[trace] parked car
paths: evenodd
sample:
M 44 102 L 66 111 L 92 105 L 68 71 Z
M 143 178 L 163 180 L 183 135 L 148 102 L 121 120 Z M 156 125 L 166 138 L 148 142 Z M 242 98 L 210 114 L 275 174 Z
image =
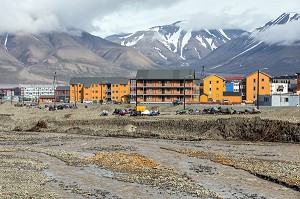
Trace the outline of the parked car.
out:
M 182 105 L 183 103 L 183 102 L 177 99 L 173 101 L 172 104 L 175 105 Z

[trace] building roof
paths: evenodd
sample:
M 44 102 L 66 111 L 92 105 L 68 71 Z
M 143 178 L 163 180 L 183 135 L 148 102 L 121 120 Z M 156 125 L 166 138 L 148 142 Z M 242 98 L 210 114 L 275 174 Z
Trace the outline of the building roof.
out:
M 213 74 L 209 76 L 204 78 L 205 79 L 210 78 L 212 76 L 216 76 L 220 78 L 221 79 L 225 80 L 225 79 L 215 74 Z
M 234 76 L 232 77 L 226 77 L 224 78 L 226 82 L 227 81 L 236 81 L 234 80 L 240 81 L 244 79 L 244 77 L 242 76 Z
M 256 71 L 251 74 L 246 76 L 245 78 L 247 78 L 257 73 L 259 71 Z M 271 77 L 271 76 L 261 71 L 260 72 L 260 73 L 265 75 L 269 77 L 270 79 Z
M 191 79 L 195 79 L 195 70 L 191 69 L 183 69 L 173 70 L 163 69 L 161 70 L 138 70 L 137 72 L 136 79 L 140 79 L 157 80 L 178 80 Z
M 93 84 L 128 84 L 128 79 L 123 77 L 72 77 L 69 82 L 71 85 L 74 84 L 82 84 L 87 88 L 91 86 Z
M 70 86 L 57 86 L 56 89 L 56 91 L 66 91 L 70 90 Z

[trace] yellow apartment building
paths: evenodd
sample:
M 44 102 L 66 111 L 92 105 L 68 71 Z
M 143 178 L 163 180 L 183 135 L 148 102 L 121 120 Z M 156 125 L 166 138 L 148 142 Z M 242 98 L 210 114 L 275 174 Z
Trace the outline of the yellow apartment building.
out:
M 249 101 L 247 102 L 253 101 L 253 102 L 257 100 L 257 95 L 269 95 L 270 93 L 270 78 L 271 76 L 260 71 L 259 73 L 258 71 L 254 73 L 245 77 L 244 87 L 245 91 L 245 96 L 244 100 Z
M 122 97 L 130 95 L 130 80 L 126 78 L 122 77 L 73 77 L 70 81 L 70 102 L 92 103 L 90 102 L 96 103 L 107 102 L 111 101 L 120 102 Z
M 202 95 L 200 100 L 211 100 L 215 101 L 218 100 L 222 101 L 223 99 L 223 92 L 225 92 L 225 79 L 214 74 L 203 79 L 203 95 Z M 208 102 L 206 101 L 200 101 L 203 102 Z M 205 96 L 207 97 L 204 97 Z
M 132 95 L 137 95 L 137 103 L 169 103 L 177 99 L 184 101 L 185 96 L 185 103 L 193 102 L 197 102 L 198 97 L 197 90 L 198 92 L 198 87 L 195 82 L 195 71 L 188 69 L 181 70 L 138 70 L 137 72 L 136 79 L 133 80 L 135 86 L 132 88 L 137 91 Z

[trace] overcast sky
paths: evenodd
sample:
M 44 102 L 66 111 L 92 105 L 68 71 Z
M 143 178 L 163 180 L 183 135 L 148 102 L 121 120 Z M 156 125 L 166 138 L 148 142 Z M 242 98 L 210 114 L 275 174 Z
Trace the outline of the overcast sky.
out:
M 296 12 L 300 13 L 300 0 L 214 0 L 0 0 L 1 8 L 0 32 L 4 33 L 27 32 L 33 33 L 50 31 L 55 30 L 65 30 L 69 28 L 78 28 L 98 36 L 104 37 L 112 34 L 124 32 L 134 32 L 138 30 L 144 30 L 153 26 L 170 24 L 180 20 L 186 20 L 185 26 L 192 29 L 207 28 L 241 28 L 250 31 L 257 27 L 262 26 L 269 21 L 276 18 L 285 12 Z

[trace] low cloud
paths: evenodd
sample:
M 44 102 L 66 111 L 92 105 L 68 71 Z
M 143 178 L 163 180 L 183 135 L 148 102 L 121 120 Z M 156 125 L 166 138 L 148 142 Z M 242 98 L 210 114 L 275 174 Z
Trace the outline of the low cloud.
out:
M 0 19 L 0 33 L 34 33 L 54 31 L 66 31 L 70 29 L 80 29 L 103 37 L 122 32 L 133 32 L 146 29 L 154 26 L 171 24 L 180 20 L 188 21 L 182 25 L 187 29 L 191 29 L 195 30 L 205 28 L 209 29 L 222 28 L 235 28 L 244 29 L 250 31 L 285 12 L 299 7 L 299 0 L 274 1 L 271 5 L 269 0 L 254 0 L 250 1 L 232 0 L 221 1 L 217 0 L 134 0 L 34 0 L 0 0 L 1 6 Z
M 75 28 L 90 31 L 96 30 L 100 27 L 95 26 L 95 22 L 100 21 L 105 17 L 113 13 L 119 13 L 123 11 L 130 10 L 133 12 L 140 9 L 159 8 L 157 7 L 164 8 L 171 4 L 176 4 L 177 0 L 166 0 L 162 1 L 158 0 L 145 1 L 135 0 L 87 0 L 85 1 L 79 0 L 15 0 L 11 1 L 5 0 L 0 0 L 1 6 L 0 19 L 1 17 L 0 26 L 0 33 L 33 33 L 53 31 L 65 31 L 70 28 Z
M 269 27 L 268 29 L 263 32 L 257 33 L 253 36 L 257 39 L 271 44 L 276 43 L 282 45 L 294 45 L 300 41 L 300 20 L 298 20 L 285 24 L 281 25 L 277 25 Z

